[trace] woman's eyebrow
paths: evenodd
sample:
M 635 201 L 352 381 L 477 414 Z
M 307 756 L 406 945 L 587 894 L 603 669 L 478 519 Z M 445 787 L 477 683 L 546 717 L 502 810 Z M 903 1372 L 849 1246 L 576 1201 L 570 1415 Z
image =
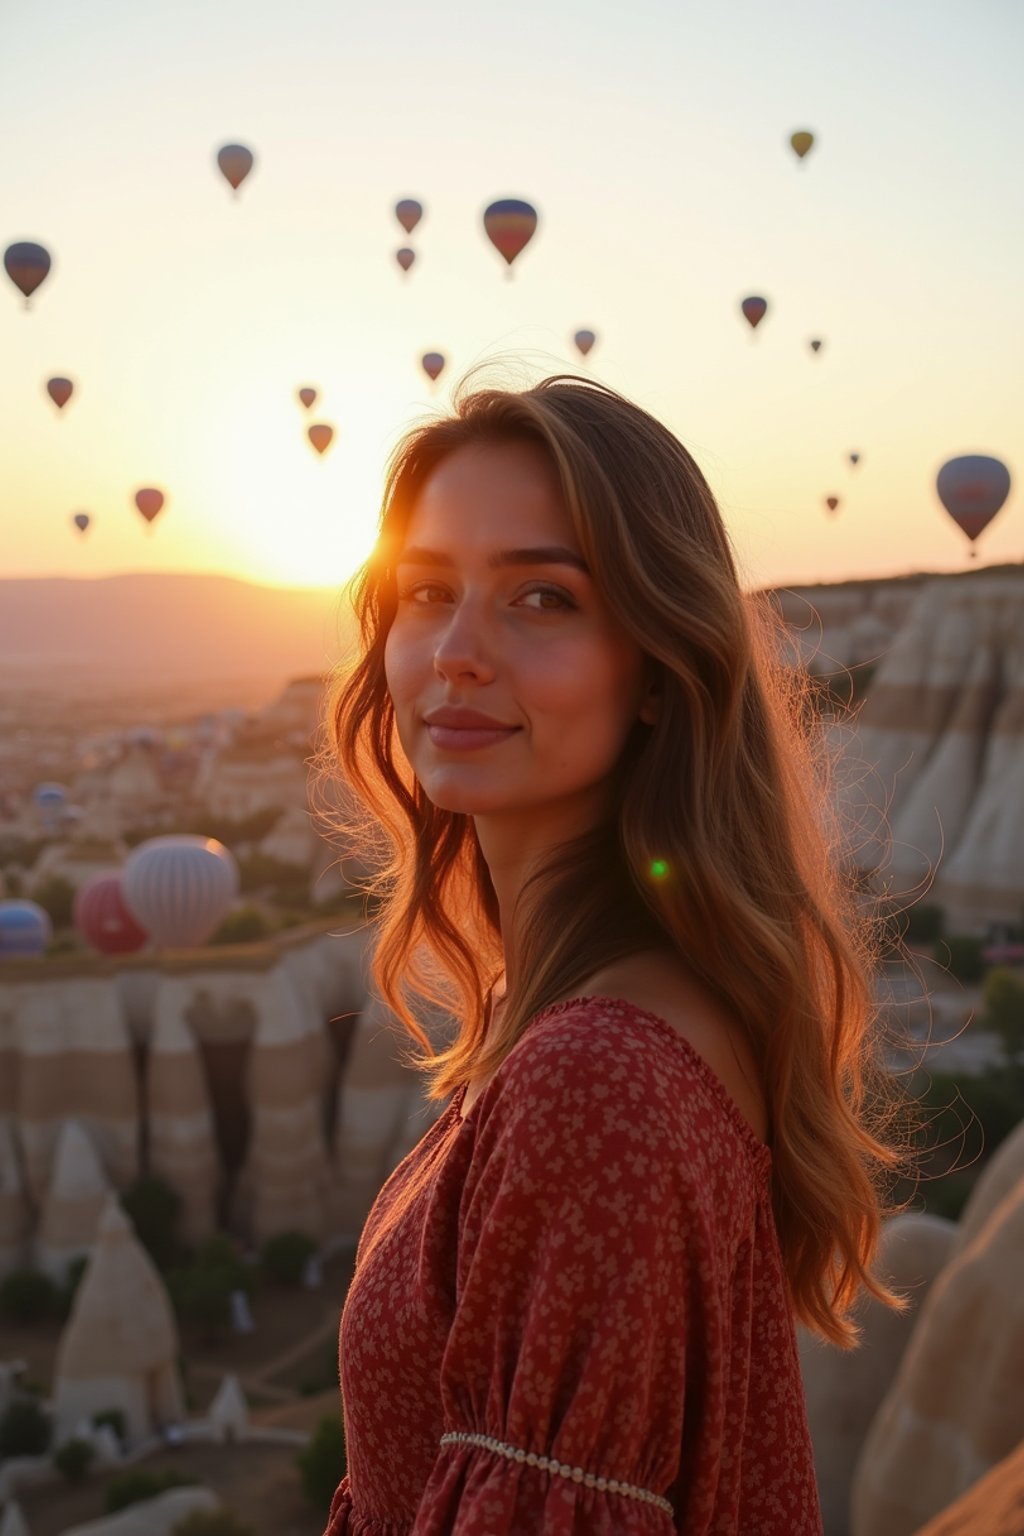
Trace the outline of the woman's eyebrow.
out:
M 555 564 L 567 564 L 590 576 L 590 571 L 582 556 L 563 546 L 546 546 L 533 548 L 507 549 L 494 552 L 487 559 L 487 568 L 498 569 L 509 566 Z M 396 561 L 397 565 L 412 564 L 429 566 L 452 567 L 456 563 L 450 554 L 421 547 L 410 547 L 403 550 Z

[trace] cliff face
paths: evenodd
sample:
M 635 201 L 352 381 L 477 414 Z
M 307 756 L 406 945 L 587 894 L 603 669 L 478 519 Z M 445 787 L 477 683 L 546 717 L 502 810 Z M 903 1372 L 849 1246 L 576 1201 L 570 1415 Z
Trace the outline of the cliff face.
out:
M 1024 570 L 924 581 L 906 618 L 881 658 L 857 723 L 844 746 L 842 801 L 860 842 L 859 863 L 886 875 L 894 892 L 927 891 L 922 899 L 945 906 L 948 926 L 965 932 L 994 921 L 1020 921 L 1024 904 Z

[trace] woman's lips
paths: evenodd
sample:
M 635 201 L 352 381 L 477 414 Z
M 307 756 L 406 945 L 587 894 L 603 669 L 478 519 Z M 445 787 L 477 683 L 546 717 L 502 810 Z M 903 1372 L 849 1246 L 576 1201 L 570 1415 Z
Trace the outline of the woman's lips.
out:
M 508 738 L 518 731 L 519 727 L 489 729 L 476 727 L 464 728 L 428 724 L 427 728 L 432 742 L 436 746 L 449 750 L 473 750 L 495 744 Z

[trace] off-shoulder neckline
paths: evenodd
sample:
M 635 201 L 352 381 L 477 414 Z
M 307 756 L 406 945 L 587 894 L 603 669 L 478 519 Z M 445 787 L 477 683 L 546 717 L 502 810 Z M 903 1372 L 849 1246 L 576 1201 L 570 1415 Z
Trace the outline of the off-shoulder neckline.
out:
M 665 1019 L 625 998 L 599 994 L 586 994 L 547 1005 L 532 1016 L 528 1029 L 542 1019 L 584 1005 L 604 1005 L 627 1010 L 631 1015 L 654 1027 L 680 1049 L 692 1067 L 716 1098 L 745 1145 L 758 1169 L 764 1173 L 772 1167 L 773 1155 L 770 1144 L 761 1141 L 720 1078 L 705 1058 L 687 1038 L 681 1034 Z M 461 1108 L 469 1085 L 463 1082 L 453 1096 L 450 1106 Z M 467 1118 L 458 1122 L 465 1125 L 476 1108 L 475 1103 Z

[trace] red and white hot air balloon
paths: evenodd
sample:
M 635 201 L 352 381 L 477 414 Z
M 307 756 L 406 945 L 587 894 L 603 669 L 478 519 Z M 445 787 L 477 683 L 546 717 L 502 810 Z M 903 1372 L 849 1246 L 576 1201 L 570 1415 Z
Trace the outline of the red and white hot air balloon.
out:
M 124 901 L 120 871 L 95 874 L 76 893 L 73 904 L 73 919 L 76 927 L 91 946 L 103 954 L 133 953 L 148 943 L 148 934 L 131 913 Z
M 239 873 L 231 851 L 215 839 L 183 834 L 168 834 L 143 842 L 128 855 L 121 874 L 121 889 L 127 909 L 159 948 L 187 948 L 202 945 L 216 929 L 239 891 Z

